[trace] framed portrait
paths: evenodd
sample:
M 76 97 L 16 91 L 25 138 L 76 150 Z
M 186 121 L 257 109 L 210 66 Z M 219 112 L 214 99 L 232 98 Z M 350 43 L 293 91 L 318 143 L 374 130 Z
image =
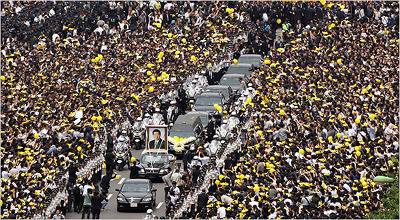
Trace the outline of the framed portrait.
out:
M 166 125 L 150 125 L 146 127 L 146 149 L 151 150 L 163 150 L 168 151 L 168 140 L 167 142 L 168 134 L 168 126 Z

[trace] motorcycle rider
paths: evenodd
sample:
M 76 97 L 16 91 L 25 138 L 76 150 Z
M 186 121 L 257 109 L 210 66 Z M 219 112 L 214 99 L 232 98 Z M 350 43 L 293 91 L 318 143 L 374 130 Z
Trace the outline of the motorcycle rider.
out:
M 210 143 L 206 143 L 205 148 L 208 155 L 208 156 L 212 156 L 215 155 L 219 148 L 220 148 L 221 144 L 219 138 L 218 140 L 218 135 L 214 135 L 213 138 L 213 139 Z
M 202 87 L 204 87 L 208 86 L 208 82 L 206 74 L 207 73 L 203 70 L 198 78 L 199 85 Z
M 135 142 L 136 149 L 140 149 L 143 144 L 142 145 L 142 141 L 144 140 L 144 130 L 142 126 L 142 118 L 140 117 L 138 117 L 133 126 L 133 138 Z M 139 139 L 139 146 L 136 146 L 137 143 L 136 142 L 137 139 Z
M 160 112 L 160 109 L 158 108 L 156 108 L 155 111 L 154 115 L 153 113 L 152 121 L 154 125 L 162 125 L 164 124 L 164 120 L 163 116 Z
M 227 120 L 223 120 L 221 126 L 216 130 L 218 130 L 217 132 L 220 138 L 222 139 L 226 139 L 229 132 L 230 132 L 230 128 L 228 124 L 228 121 Z
M 147 112 L 144 116 L 142 123 L 142 129 L 146 129 L 147 126 L 153 124 L 152 122 L 151 115 L 148 113 Z
M 227 123 L 230 131 L 240 123 L 240 121 L 238 117 L 237 118 L 237 114 L 234 110 L 229 118 Z
M 179 110 L 176 105 L 176 101 L 174 100 L 173 99 L 170 103 L 170 105 L 167 111 L 167 122 L 169 123 L 173 123 L 175 121 L 176 117 L 179 113 Z
M 198 85 L 197 84 L 198 82 L 195 78 L 189 86 L 188 87 L 188 91 L 187 89 L 188 95 L 191 98 L 189 99 L 194 99 L 196 95 L 200 93 L 200 89 Z

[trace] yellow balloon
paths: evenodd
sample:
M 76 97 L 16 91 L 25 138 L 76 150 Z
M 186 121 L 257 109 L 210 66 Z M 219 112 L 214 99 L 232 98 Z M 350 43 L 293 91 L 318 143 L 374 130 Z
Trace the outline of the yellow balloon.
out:
M 0 79 L 1 81 L 5 81 L 6 79 L 6 77 L 2 75 L 1 77 L 0 75 Z
M 356 156 L 360 157 L 361 156 L 361 152 L 359 151 L 355 151 Z
M 81 152 L 82 151 L 82 147 L 80 146 L 78 146 L 77 149 L 78 152 Z
M 37 133 L 35 133 L 34 136 L 35 139 L 39 139 L 39 134 Z
M 239 63 L 237 59 L 233 59 L 233 63 L 236 64 L 238 64 Z
M 284 116 L 285 115 L 285 111 L 282 109 L 280 109 L 279 114 L 279 115 Z
M 341 138 L 342 136 L 342 134 L 341 133 L 337 133 L 336 136 L 337 138 Z
M 264 64 L 269 65 L 271 64 L 271 60 L 267 58 L 267 59 L 264 60 Z
M 149 92 L 152 92 L 150 93 L 154 92 L 154 87 L 152 86 L 150 87 L 149 88 Z
M 359 118 L 358 116 L 355 120 L 356 125 L 357 124 L 360 124 L 361 120 L 360 116 Z
M 299 152 L 299 154 L 304 155 L 305 153 L 306 152 L 302 149 L 300 149 Z
M 281 22 L 281 19 L 278 18 L 276 22 L 278 23 L 276 24 L 281 24 L 282 20 Z
M 152 74 L 152 72 L 151 71 L 147 71 L 147 76 L 151 76 Z
M 334 137 L 330 136 L 329 135 L 328 140 L 331 144 L 333 142 L 333 138 Z
M 338 65 L 342 65 L 343 63 L 342 64 L 342 59 L 338 59 L 337 62 Z
M 370 120 L 374 120 L 376 117 L 376 115 L 374 114 L 370 114 L 369 117 Z

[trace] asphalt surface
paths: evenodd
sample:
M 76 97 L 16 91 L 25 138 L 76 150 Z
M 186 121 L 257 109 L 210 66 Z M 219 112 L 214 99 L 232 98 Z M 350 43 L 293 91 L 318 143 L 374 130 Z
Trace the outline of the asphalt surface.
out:
M 126 165 L 123 171 L 115 170 L 116 174 L 122 177 L 119 179 L 113 179 L 110 183 L 110 187 L 108 197 L 109 201 L 104 210 L 101 211 L 100 218 L 103 219 L 142 219 L 145 217 L 147 209 L 142 209 L 134 210 L 136 209 L 129 210 L 125 210 L 122 212 L 117 212 L 117 200 L 116 200 L 118 193 L 115 189 L 120 189 L 122 186 L 124 181 L 129 178 L 129 171 Z M 164 184 L 161 179 L 157 181 L 153 181 L 153 188 L 157 189 L 156 196 L 156 207 L 153 208 L 153 212 L 157 217 L 165 216 L 165 208 L 166 210 L 165 201 Z M 80 219 L 82 214 L 80 213 L 71 212 L 66 214 L 66 219 Z M 140 150 L 135 150 L 131 152 L 137 159 L 142 151 Z

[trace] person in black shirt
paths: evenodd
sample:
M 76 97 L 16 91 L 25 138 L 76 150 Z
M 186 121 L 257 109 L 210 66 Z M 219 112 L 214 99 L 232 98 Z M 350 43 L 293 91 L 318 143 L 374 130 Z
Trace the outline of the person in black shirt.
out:
M 197 204 L 197 212 L 201 212 L 206 209 L 207 203 L 208 203 L 208 199 L 209 199 L 207 194 L 204 188 L 201 193 L 198 195 Z
M 137 164 L 135 160 L 130 167 L 130 179 L 134 179 L 138 177 L 139 171 L 139 167 L 136 166 Z
M 92 202 L 92 206 L 91 208 L 93 219 L 99 219 L 102 205 L 102 202 L 104 199 L 99 193 L 98 191 L 95 191 L 91 201 Z

